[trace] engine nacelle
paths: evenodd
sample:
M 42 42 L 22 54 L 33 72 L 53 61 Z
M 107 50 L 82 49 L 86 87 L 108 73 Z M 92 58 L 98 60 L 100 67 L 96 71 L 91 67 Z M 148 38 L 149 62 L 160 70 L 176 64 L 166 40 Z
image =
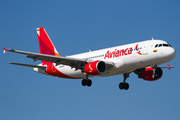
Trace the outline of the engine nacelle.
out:
M 145 68 L 141 73 L 141 78 L 143 78 L 145 80 L 150 81 L 154 81 L 160 79 L 162 77 L 163 73 L 162 69 L 158 67 L 156 68 L 155 69 L 155 73 L 153 76 L 153 68 L 151 67 L 147 68 Z
M 88 63 L 87 63 L 84 68 L 84 71 L 89 75 L 98 75 L 105 72 L 106 70 L 106 64 L 102 61 L 96 61 Z

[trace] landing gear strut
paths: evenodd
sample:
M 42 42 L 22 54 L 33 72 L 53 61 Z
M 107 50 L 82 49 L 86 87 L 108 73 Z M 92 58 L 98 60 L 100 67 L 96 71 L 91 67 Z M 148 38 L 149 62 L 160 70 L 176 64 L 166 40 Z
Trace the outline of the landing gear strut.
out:
M 83 79 L 81 83 L 82 83 L 82 86 L 86 86 L 90 87 L 92 84 L 92 83 L 91 79 L 88 79 L 88 75 L 86 75 L 86 79 Z
M 129 77 L 129 73 L 125 73 L 127 74 L 123 74 L 123 79 L 124 77 L 123 83 L 122 81 L 119 85 L 119 89 L 124 90 L 122 89 L 127 90 L 129 89 L 129 84 L 125 82 L 128 77 Z
M 150 66 L 154 69 L 153 70 L 152 78 L 155 78 L 156 74 L 156 71 L 157 65 L 152 65 Z

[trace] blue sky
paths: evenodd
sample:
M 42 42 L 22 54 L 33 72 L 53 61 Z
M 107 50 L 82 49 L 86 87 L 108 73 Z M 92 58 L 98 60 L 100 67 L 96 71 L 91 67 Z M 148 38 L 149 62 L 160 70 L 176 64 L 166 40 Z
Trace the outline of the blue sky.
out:
M 171 61 L 167 63 L 176 67 L 170 70 L 164 69 L 163 77 L 159 80 L 154 82 L 150 82 L 140 79 L 132 72 L 127 81 L 130 85 L 129 91 L 119 90 L 118 85 L 123 79 L 122 75 L 101 78 L 97 77 L 92 78 L 93 84 L 90 88 L 82 87 L 81 80 L 72 80 L 52 77 L 36 73 L 30 68 L 6 64 L 9 62 L 17 62 L 31 64 L 37 64 L 41 62 L 39 61 L 33 63 L 31 59 L 26 58 L 26 56 L 12 53 L 0 54 L 1 61 L 0 78 L 0 120 L 60 120 L 84 120 L 101 119 L 105 120 L 114 119 L 114 120 L 121 119 L 127 120 L 138 119 L 144 119 L 148 120 L 157 119 L 170 120 L 168 119 L 180 120 L 180 98 L 179 91 L 180 93 L 179 69 L 179 54 Z M 180 15 L 179 0 L 168 1 L 170 0 L 153 0 L 149 1 L 137 0 L 93 0 L 89 1 L 85 0 L 71 0 L 63 1 L 59 0 L 55 1 L 23 0 L 16 1 L 10 0 L 1 0 L 0 5 L 0 13 L 1 17 L 0 22 L 0 46 L 8 48 L 34 52 L 39 52 L 39 47 L 36 32 L 36 28 L 41 27 L 45 28 L 59 53 L 63 56 L 75 54 L 89 51 L 89 49 L 94 50 L 135 42 L 151 39 L 151 38 L 164 40 L 170 43 L 176 49 L 177 53 L 180 49 Z

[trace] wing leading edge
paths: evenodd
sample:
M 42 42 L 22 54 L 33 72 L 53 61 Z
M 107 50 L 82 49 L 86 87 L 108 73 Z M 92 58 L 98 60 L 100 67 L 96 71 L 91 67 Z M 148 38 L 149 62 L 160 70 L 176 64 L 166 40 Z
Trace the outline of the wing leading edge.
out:
M 49 62 L 56 63 L 56 66 L 60 64 L 66 65 L 72 67 L 70 68 L 82 69 L 83 66 L 84 68 L 85 64 L 89 63 L 87 62 L 92 62 L 96 60 L 88 60 L 88 61 L 84 59 L 75 58 L 69 57 L 56 56 L 52 55 L 42 54 L 30 52 L 23 51 L 11 49 L 2 48 L 5 50 L 3 51 L 7 51 L 21 54 L 28 55 L 25 57 L 33 59 L 33 61 L 35 61 L 40 60 Z M 108 61 L 104 61 L 107 66 L 108 69 L 110 67 L 113 66 L 113 63 L 112 63 Z M 15 63 L 9 63 L 11 64 L 24 66 L 29 67 L 31 67 L 25 64 Z

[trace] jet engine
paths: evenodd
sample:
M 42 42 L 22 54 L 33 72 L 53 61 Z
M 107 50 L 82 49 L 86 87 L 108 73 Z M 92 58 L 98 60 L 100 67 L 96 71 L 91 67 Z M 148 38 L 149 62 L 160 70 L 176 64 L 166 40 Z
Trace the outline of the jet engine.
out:
M 106 64 L 102 61 L 96 61 L 88 63 L 87 63 L 84 68 L 84 71 L 89 75 L 98 75 L 105 72 L 106 70 Z
M 162 77 L 163 73 L 162 69 L 160 67 L 154 68 L 154 71 L 152 67 L 148 67 L 150 68 L 146 68 L 142 70 L 141 74 L 140 74 L 142 79 L 149 81 L 154 81 L 160 79 Z

